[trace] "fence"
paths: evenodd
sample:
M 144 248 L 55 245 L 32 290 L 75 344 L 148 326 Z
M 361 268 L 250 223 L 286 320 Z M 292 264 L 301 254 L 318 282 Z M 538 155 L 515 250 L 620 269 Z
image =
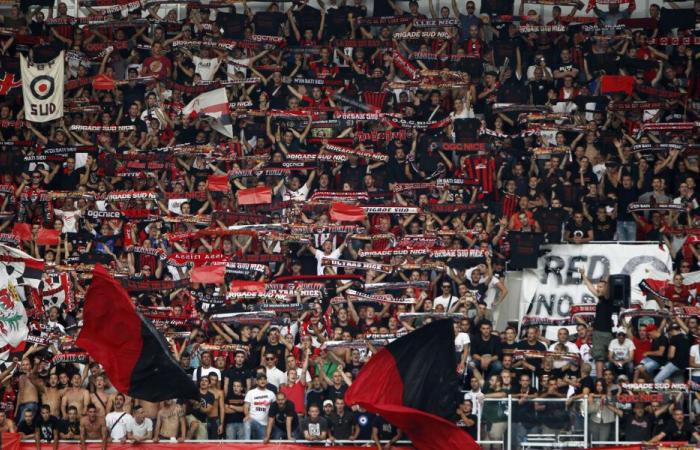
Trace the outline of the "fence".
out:
M 625 444 L 638 444 L 641 442 L 624 440 L 621 431 L 621 417 L 614 414 L 596 399 L 589 403 L 589 396 L 572 401 L 564 398 L 529 398 L 524 400 L 510 395 L 502 398 L 483 398 L 477 407 L 477 440 L 480 445 L 500 447 L 504 450 L 513 450 L 535 448 L 585 448 Z M 693 392 L 683 395 L 683 405 L 689 415 L 700 413 L 694 410 L 700 407 L 700 401 L 695 400 Z M 610 403 L 626 412 L 631 412 L 631 404 L 621 404 L 614 401 Z M 606 435 L 611 437 L 601 438 Z

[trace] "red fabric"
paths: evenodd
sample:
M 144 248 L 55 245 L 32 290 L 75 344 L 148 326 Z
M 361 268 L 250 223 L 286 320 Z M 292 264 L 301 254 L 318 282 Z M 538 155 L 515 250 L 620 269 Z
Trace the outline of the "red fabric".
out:
M 225 270 L 225 266 L 220 265 L 218 266 L 201 266 L 192 268 L 190 275 L 190 280 L 192 283 L 213 284 L 220 284 L 224 282 Z
M 457 449 L 474 450 L 479 449 L 478 444 L 466 433 L 456 427 L 456 425 L 440 417 L 415 409 L 403 406 L 403 393 L 404 387 L 402 378 L 398 370 L 392 353 L 385 348 L 379 351 L 360 371 L 357 378 L 346 392 L 345 399 L 347 404 L 358 404 L 367 410 L 378 414 L 407 434 L 417 450 L 450 450 Z
M 331 204 L 330 213 L 331 221 L 342 222 L 362 222 L 366 217 L 365 211 L 360 207 L 339 202 L 335 202 Z
M 252 281 L 242 280 L 235 280 L 231 282 L 229 289 L 230 292 L 265 292 L 266 288 L 265 286 L 265 282 Z
M 228 176 L 224 175 L 221 176 L 211 175 L 208 178 L 208 191 L 230 192 L 230 186 Z
M 113 90 L 116 86 L 115 82 L 112 78 L 107 75 L 103 74 L 98 74 L 100 75 L 95 76 L 92 82 L 93 89 L 98 90 Z
M 59 244 L 60 231 L 58 230 L 44 228 L 40 228 L 37 233 L 36 241 L 37 245 L 46 245 L 51 246 Z
M 129 393 L 132 373 L 141 355 L 143 344 L 141 332 L 141 322 L 127 293 L 121 285 L 113 279 L 102 265 L 97 264 L 93 272 L 93 277 L 85 297 L 85 304 L 83 316 L 83 326 L 76 342 L 79 347 L 84 349 L 98 362 L 104 367 L 110 381 L 119 392 Z
M 13 227 L 12 234 L 16 235 L 19 239 L 23 241 L 27 241 L 32 240 L 32 233 L 31 226 L 26 223 L 16 223 Z
M 236 192 L 238 204 L 239 205 L 271 204 L 272 200 L 272 188 L 263 186 L 265 187 L 258 187 L 247 189 L 242 189 Z
M 634 77 L 630 76 L 614 75 L 603 75 L 601 79 L 601 94 L 604 94 L 616 92 L 623 92 L 630 96 L 633 91 L 634 81 Z
M 21 433 L 10 433 L 2 432 L 0 439 L 1 446 L 1 450 L 19 450 L 21 441 Z

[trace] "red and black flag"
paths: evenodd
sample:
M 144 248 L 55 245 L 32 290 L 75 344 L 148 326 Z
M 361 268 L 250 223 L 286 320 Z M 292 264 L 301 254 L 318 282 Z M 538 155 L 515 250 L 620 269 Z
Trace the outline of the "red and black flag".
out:
M 346 393 L 345 399 L 348 404 L 357 404 L 369 411 L 378 414 L 407 434 L 417 450 L 450 450 L 457 449 L 476 450 L 480 447 L 470 436 L 447 419 L 455 414 L 459 389 L 456 367 L 453 324 L 451 320 L 437 320 L 394 341 L 370 359 Z
M 77 345 L 85 350 L 98 362 L 103 366 L 110 380 L 117 390 L 134 398 L 155 402 L 176 398 L 198 399 L 198 390 L 193 381 L 182 369 L 171 355 L 167 344 L 162 336 L 148 320 L 136 310 L 124 288 L 108 273 L 104 267 L 98 264 L 93 271 L 93 278 L 86 294 L 83 319 L 84 323 L 77 340 Z

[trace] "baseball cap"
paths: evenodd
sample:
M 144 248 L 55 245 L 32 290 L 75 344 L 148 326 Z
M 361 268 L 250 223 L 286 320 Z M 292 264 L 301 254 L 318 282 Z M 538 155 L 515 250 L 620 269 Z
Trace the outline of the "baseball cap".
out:
M 650 324 L 645 327 L 645 331 L 648 333 L 655 331 L 658 329 L 656 325 L 654 324 Z
M 324 407 L 328 405 L 333 406 L 333 402 L 332 401 L 327 399 L 327 400 L 324 401 L 323 404 Z

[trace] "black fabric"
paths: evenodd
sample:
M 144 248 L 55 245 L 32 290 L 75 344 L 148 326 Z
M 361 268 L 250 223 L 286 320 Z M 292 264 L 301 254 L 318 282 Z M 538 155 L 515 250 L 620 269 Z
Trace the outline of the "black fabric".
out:
M 199 399 L 199 392 L 191 377 L 188 377 L 169 351 L 168 346 L 160 332 L 141 313 L 136 312 L 141 322 L 141 335 L 143 342 L 141 354 L 132 372 L 128 395 L 134 398 L 152 402 L 156 402 L 174 398 L 183 399 Z
M 508 269 L 513 270 L 518 270 L 526 268 L 537 268 L 538 250 L 544 242 L 544 233 L 510 232 L 508 235 L 508 241 L 510 245 L 511 253 L 511 258 Z
M 456 368 L 453 325 L 451 320 L 438 320 L 415 331 L 392 343 L 386 347 L 394 357 L 398 371 L 403 381 L 403 401 L 405 406 L 427 412 L 447 419 L 453 415 L 456 408 L 456 401 L 454 393 L 458 390 L 458 382 Z

